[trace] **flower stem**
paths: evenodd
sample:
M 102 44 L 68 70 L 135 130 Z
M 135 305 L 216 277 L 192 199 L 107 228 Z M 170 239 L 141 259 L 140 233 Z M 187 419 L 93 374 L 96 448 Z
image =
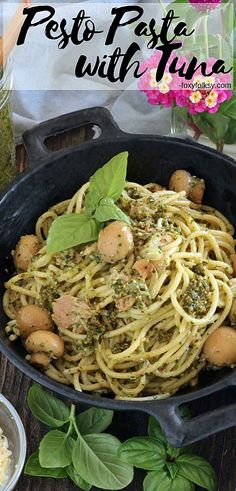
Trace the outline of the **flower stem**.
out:
M 221 34 L 218 34 L 219 44 L 219 58 L 222 59 L 222 39 Z
M 204 38 L 205 41 L 206 55 L 207 60 L 209 56 L 209 52 L 208 35 L 208 15 L 205 15 L 203 19 Z
M 224 138 L 221 138 L 221 139 L 217 141 L 217 143 L 216 147 L 219 152 L 223 152 L 224 144 Z
M 165 15 L 166 15 L 167 11 L 163 0 L 159 0 L 158 3 L 160 3 L 160 4 Z

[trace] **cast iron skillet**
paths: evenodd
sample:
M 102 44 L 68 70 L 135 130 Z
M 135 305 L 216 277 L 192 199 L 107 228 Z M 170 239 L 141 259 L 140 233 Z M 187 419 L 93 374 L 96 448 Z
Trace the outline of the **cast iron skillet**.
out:
M 13 270 L 10 252 L 22 234 L 32 233 L 38 216 L 52 205 L 71 196 L 89 177 L 100 166 L 117 153 L 125 150 L 129 150 L 128 179 L 142 183 L 155 182 L 167 185 L 170 175 L 175 169 L 184 168 L 206 180 L 206 193 L 203 201 L 218 208 L 236 225 L 236 161 L 205 147 L 175 138 L 127 134 L 120 130 L 108 111 L 103 108 L 92 108 L 63 116 L 44 123 L 25 133 L 24 140 L 29 159 L 29 170 L 15 180 L 4 193 L 0 202 L 0 265 L 1 269 L 0 288 L 1 297 L 4 290 L 4 281 Z M 118 401 L 111 398 L 76 392 L 73 388 L 57 383 L 24 361 L 25 354 L 20 342 L 10 343 L 4 332 L 6 317 L 0 305 L 0 349 L 5 356 L 28 376 L 37 382 L 66 398 L 86 404 L 119 410 L 141 410 L 158 418 L 170 442 L 177 446 L 185 445 L 236 424 L 236 403 L 223 408 L 213 410 L 187 421 L 182 420 L 178 411 L 179 404 L 198 399 L 227 387 L 236 385 L 236 370 L 221 369 L 215 372 L 205 372 L 200 375 L 198 387 L 191 389 L 187 389 L 165 400 L 139 401 Z M 101 135 L 98 139 L 55 152 L 49 152 L 44 144 L 46 137 L 88 124 L 95 124 L 101 128 Z

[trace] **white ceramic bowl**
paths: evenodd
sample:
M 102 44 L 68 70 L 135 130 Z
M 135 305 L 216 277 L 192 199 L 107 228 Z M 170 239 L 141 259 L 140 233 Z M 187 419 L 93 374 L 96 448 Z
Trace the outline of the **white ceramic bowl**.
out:
M 12 452 L 10 469 L 8 474 L 8 478 L 2 487 L 0 485 L 0 491 L 13 491 L 19 478 L 23 468 L 25 460 L 26 454 L 26 437 L 24 428 L 21 420 L 18 414 L 10 402 L 0 393 L 0 426 L 2 430 L 8 441 L 9 449 Z

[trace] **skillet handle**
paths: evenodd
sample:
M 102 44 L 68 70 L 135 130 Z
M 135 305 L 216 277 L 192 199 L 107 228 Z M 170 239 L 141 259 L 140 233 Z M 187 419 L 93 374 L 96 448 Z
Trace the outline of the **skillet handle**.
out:
M 199 399 L 199 395 L 195 396 L 194 392 L 178 398 L 159 401 L 152 401 L 141 408 L 148 414 L 155 417 L 159 422 L 168 440 L 173 446 L 178 447 L 189 445 L 213 434 L 236 425 L 236 403 L 232 403 L 209 411 L 187 420 L 182 418 L 179 411 L 179 407 L 184 404 L 195 399 Z M 218 390 L 231 386 L 236 386 L 236 384 L 233 376 L 230 383 L 224 383 L 222 387 L 218 387 L 217 390 L 202 390 L 202 397 L 207 397 L 211 393 L 218 392 Z
M 105 139 L 109 137 L 115 138 L 124 133 L 120 129 L 107 109 L 103 107 L 94 107 L 92 108 L 84 109 L 60 116 L 37 125 L 23 134 L 23 140 L 29 161 L 29 167 L 33 167 L 38 164 L 39 164 L 52 154 L 55 155 L 62 155 L 68 152 L 68 149 L 59 150 L 51 152 L 45 145 L 45 140 L 50 136 L 56 135 L 74 129 L 94 125 L 98 126 L 101 132 L 98 138 L 101 139 Z M 76 147 L 84 144 L 87 142 L 82 142 L 75 146 Z

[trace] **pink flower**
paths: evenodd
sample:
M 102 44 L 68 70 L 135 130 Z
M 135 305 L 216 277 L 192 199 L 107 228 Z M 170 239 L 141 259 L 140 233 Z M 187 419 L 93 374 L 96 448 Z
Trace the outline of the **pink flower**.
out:
M 221 2 L 221 0 L 189 0 L 189 4 L 190 3 L 200 12 L 207 12 L 216 8 Z
M 231 74 L 217 74 L 206 76 L 202 75 L 199 68 L 189 82 L 180 77 L 178 73 L 170 73 L 169 70 L 171 62 L 177 56 L 172 53 L 164 72 L 162 79 L 158 82 L 156 80 L 156 73 L 161 57 L 161 53 L 157 51 L 141 65 L 141 68 L 147 70 L 139 80 L 139 89 L 147 95 L 148 102 L 153 105 L 161 105 L 167 107 L 171 107 L 174 103 L 178 106 L 183 107 L 187 107 L 190 114 L 197 114 L 206 111 L 210 113 L 217 112 L 221 103 L 232 97 L 232 91 L 228 88 L 231 81 Z M 214 57 L 207 60 L 207 68 L 206 73 L 210 72 L 216 60 Z M 188 67 L 188 61 L 186 57 L 179 57 L 177 68 L 185 62 Z M 183 80 L 190 85 L 185 89 L 181 88 Z

